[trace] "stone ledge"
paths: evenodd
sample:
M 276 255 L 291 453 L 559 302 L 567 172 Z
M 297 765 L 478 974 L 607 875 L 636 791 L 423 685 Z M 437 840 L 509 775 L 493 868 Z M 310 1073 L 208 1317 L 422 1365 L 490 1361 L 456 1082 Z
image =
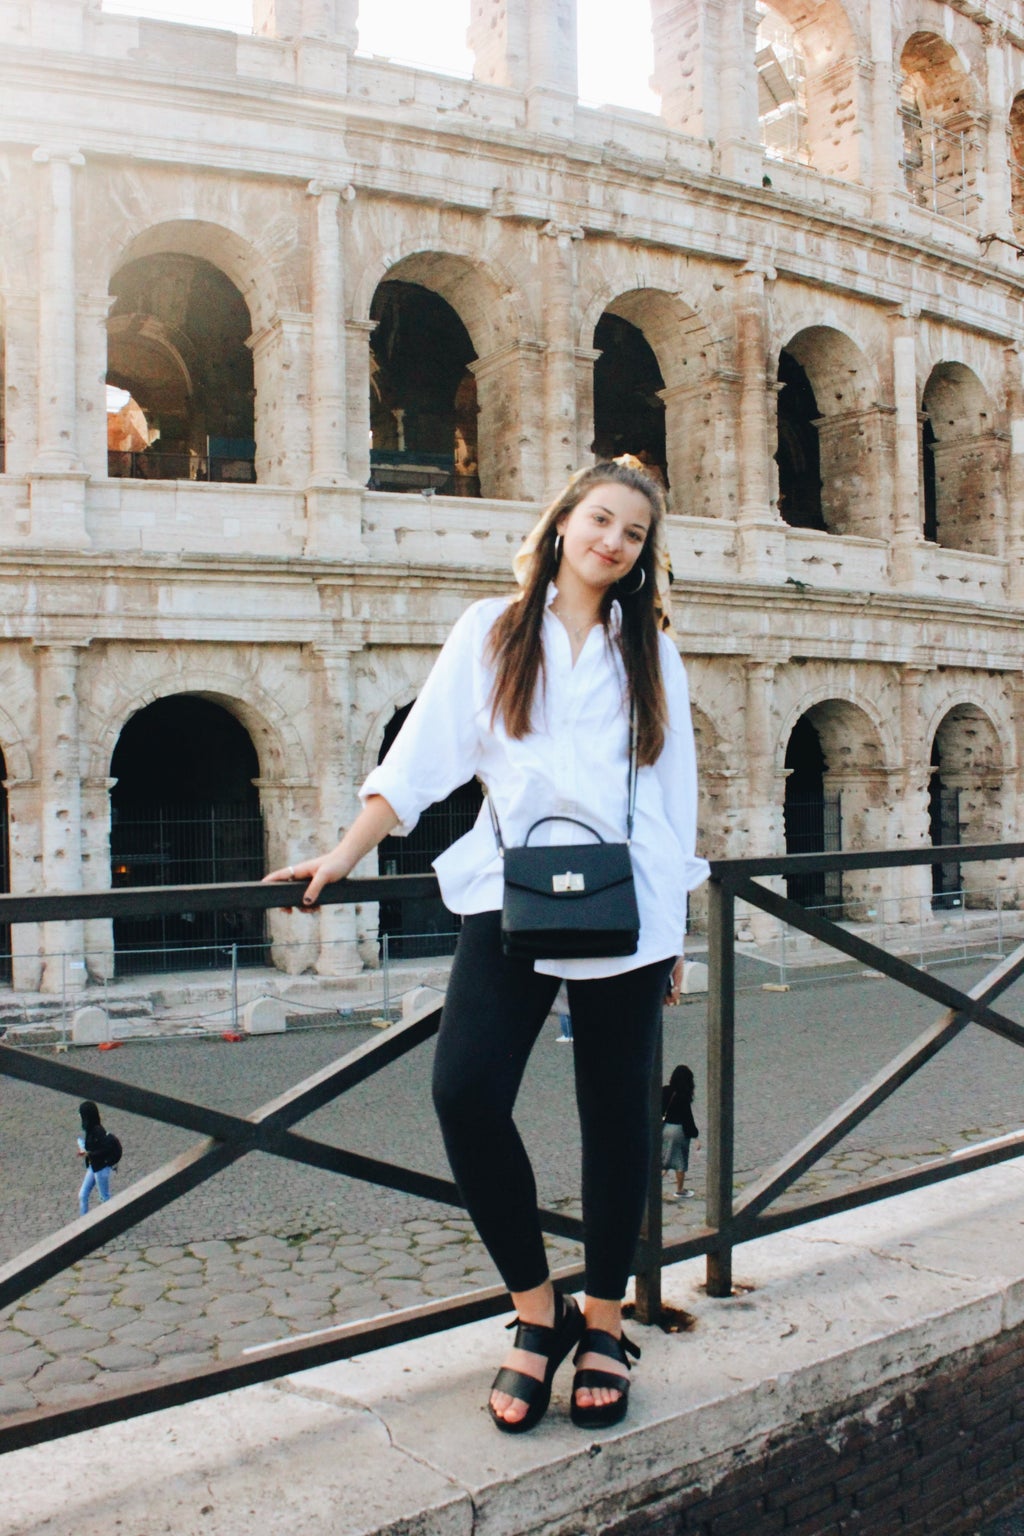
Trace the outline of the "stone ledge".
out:
M 999 1340 L 1024 1324 L 1024 1260 L 1021 1256 L 1024 1166 L 1018 1161 L 747 1246 L 735 1256 L 738 1281 L 753 1288 L 723 1302 L 705 1297 L 702 1264 L 683 1264 L 666 1273 L 666 1299 L 696 1317 L 693 1332 L 676 1335 L 635 1328 L 644 1350 L 629 1420 L 617 1430 L 588 1438 L 572 1428 L 566 1416 L 570 1372 L 563 1368 L 545 1425 L 527 1437 L 501 1437 L 490 1423 L 483 1405 L 501 1345 L 493 1321 L 340 1364 L 7 1457 L 0 1536 L 105 1536 L 116 1528 L 141 1536 L 240 1536 L 258 1522 L 281 1536 L 574 1536 L 581 1532 L 656 1529 L 679 1499 L 709 1489 L 780 1436 L 854 1401 L 866 1422 L 945 1360 Z

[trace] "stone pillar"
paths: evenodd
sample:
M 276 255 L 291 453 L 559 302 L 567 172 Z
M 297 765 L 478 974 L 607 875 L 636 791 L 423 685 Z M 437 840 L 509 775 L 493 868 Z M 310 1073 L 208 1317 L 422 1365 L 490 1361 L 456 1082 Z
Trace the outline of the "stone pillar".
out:
M 482 497 L 534 501 L 541 499 L 544 477 L 543 440 L 541 413 L 544 397 L 544 348 L 536 343 L 518 342 L 478 359 L 469 365 L 477 381 L 479 416 L 478 458 Z
M 525 94 L 527 101 L 527 125 L 533 133 L 572 135 L 578 88 L 576 0 L 473 0 L 466 41 L 474 54 L 474 78 Z
M 753 0 L 721 0 L 722 43 L 717 87 L 720 92 L 719 135 L 717 146 L 717 168 L 722 176 L 748 184 L 760 186 L 763 173 L 763 153 L 761 145 L 758 106 L 758 84 L 755 60 L 758 16 Z
M 895 514 L 892 535 L 891 574 L 894 585 L 905 588 L 915 585 L 923 539 L 923 519 L 921 449 L 921 416 L 919 412 L 916 355 L 916 337 L 917 313 L 905 307 L 891 316 L 893 327 L 893 375 L 895 419 Z
M 749 0 L 651 0 L 654 52 L 653 88 L 661 96 L 663 117 L 668 127 L 715 144 L 716 168 L 721 174 L 750 183 L 760 182 L 762 157 L 757 108 L 756 44 L 757 14 Z
M 70 52 L 80 55 L 87 51 L 87 29 L 89 16 L 98 14 L 101 8 L 100 0 L 31 0 L 27 8 L 30 20 L 30 39 L 33 46 Z
M 725 370 L 718 370 L 697 382 L 670 387 L 658 392 L 665 405 L 666 457 L 671 494 L 671 510 L 678 515 L 697 517 L 734 518 L 739 504 L 739 472 L 737 442 L 739 415 L 739 374 Z
M 900 669 L 900 768 L 897 799 L 893 807 L 888 842 L 889 847 L 928 847 L 931 839 L 929 810 L 930 752 L 924 703 L 924 689 L 931 676 L 931 669 L 909 663 Z M 931 865 L 888 871 L 892 881 L 892 895 L 901 897 L 900 922 L 915 923 L 927 914 L 932 888 Z
M 21 780 L 10 779 L 4 782 L 8 798 L 8 825 L 11 892 L 17 894 L 38 894 L 38 871 L 40 856 L 40 786 L 38 780 Z M 39 990 L 42 968 L 42 926 L 36 923 L 12 926 L 12 987 L 17 992 L 34 992 Z
M 771 660 L 751 659 L 745 663 L 745 705 L 744 712 L 747 800 L 745 855 L 772 855 L 784 851 L 783 814 L 785 775 L 778 772 L 776 761 L 776 727 L 774 715 L 774 697 L 777 663 Z M 751 907 L 743 912 L 758 942 L 768 942 L 778 937 L 777 919 Z M 775 876 L 765 882 L 773 889 L 784 893 L 785 881 Z
M 358 486 L 365 487 L 370 478 L 370 337 L 378 323 L 372 320 L 350 320 L 346 323 L 347 445 L 346 459 L 350 480 Z
M 107 433 L 105 399 L 107 364 L 107 321 L 114 299 L 108 292 L 82 296 L 79 301 L 79 369 L 83 390 L 79 420 L 81 431 L 78 445 L 85 470 L 92 478 L 105 479 L 108 475 Z
M 42 147 L 33 152 L 33 161 L 41 167 L 39 248 L 38 440 L 35 467 L 38 471 L 58 474 L 82 470 L 77 448 L 77 381 L 74 169 L 86 163 L 78 150 Z
M 253 29 L 256 34 L 284 39 L 307 37 L 339 43 L 352 51 L 357 47 L 359 0 L 253 0 Z
M 902 151 L 901 123 L 898 112 L 899 88 L 894 61 L 894 51 L 896 44 L 892 0 L 868 0 L 871 59 L 870 119 L 866 126 L 871 138 L 872 217 L 879 222 L 902 220 L 905 208 L 903 176 L 900 166 Z
M 83 890 L 105 890 L 111 887 L 110 831 L 111 823 L 110 792 L 118 781 L 114 778 L 83 779 L 81 786 L 81 827 Z M 87 975 L 91 980 L 112 979 L 115 973 L 113 923 L 111 919 L 93 918 L 83 921 L 83 944 Z
M 1009 42 L 1004 31 L 995 25 L 982 23 L 985 46 L 985 70 L 986 74 L 985 117 L 979 131 L 985 138 L 985 171 L 979 231 L 982 235 L 993 234 L 1015 244 L 1012 216 L 1012 192 L 1010 172 L 1011 148 L 1009 115 L 1011 102 L 1008 87 Z M 1016 253 L 1007 246 L 995 243 L 989 252 L 1019 271 Z
M 542 288 L 545 325 L 543 454 L 544 474 L 542 501 L 549 502 L 559 492 L 578 465 L 577 420 L 578 409 L 576 393 L 577 359 L 575 348 L 575 243 L 583 239 L 583 229 L 550 222 L 541 231 Z
M 247 343 L 253 355 L 255 402 L 256 477 L 260 484 L 300 487 L 309 479 L 310 451 L 309 401 L 310 383 L 308 363 L 311 353 L 311 317 L 306 314 L 278 314 L 264 330 L 249 337 Z
M 319 846 L 326 850 L 334 847 L 352 820 L 358 803 L 354 791 L 354 767 L 351 748 L 352 696 L 351 658 L 360 648 L 341 645 L 321 645 L 313 650 L 319 670 L 319 685 L 315 690 L 317 718 L 319 809 Z M 362 962 L 357 950 L 357 911 L 353 905 L 323 907 L 320 916 L 320 948 L 316 966 L 317 973 L 328 976 L 349 976 L 361 972 Z M 362 873 L 376 873 L 376 865 L 368 855 L 367 866 Z
M 81 787 L 79 773 L 79 735 L 77 689 L 79 647 L 66 644 L 41 645 L 37 650 L 37 690 L 39 717 L 40 868 L 39 888 L 45 892 L 78 892 L 83 888 Z M 82 963 L 84 934 L 82 921 L 42 924 L 42 992 L 60 992 L 65 981 L 84 981 Z
M 739 376 L 739 417 L 737 429 L 740 490 L 738 517 L 738 542 L 741 574 L 750 579 L 782 581 L 785 575 L 785 528 L 773 503 L 771 471 L 776 409 L 775 380 L 768 377 L 766 305 L 766 282 L 775 278 L 774 269 L 749 265 L 736 276 L 739 286 L 736 302 L 736 357 Z
M 29 382 L 36 377 L 38 369 L 39 309 L 36 294 L 25 291 L 6 294 L 4 302 L 4 329 L 3 340 L 5 356 L 4 385 L 6 394 L 4 414 L 5 472 L 10 475 L 22 476 L 28 473 L 34 462 L 38 437 L 38 397 Z
M 892 484 L 884 482 L 886 432 L 891 411 L 876 405 L 866 410 L 852 410 L 821 418 L 816 423 L 820 447 L 823 515 L 828 529 L 841 535 L 879 539 L 891 536 Z
M 312 251 L 311 484 L 336 485 L 347 480 L 346 395 L 344 331 L 344 300 L 339 219 L 342 198 L 349 202 L 355 195 L 354 187 L 342 182 L 310 181 L 307 191 L 314 200 L 314 229 Z
M 1016 348 L 1007 348 L 1005 352 L 1005 384 L 1008 422 L 1010 438 L 1006 477 L 1007 518 L 1006 525 L 1007 595 L 1011 603 L 1024 607 L 1024 377 L 1022 373 L 1022 353 Z
M 873 68 L 868 60 L 850 53 L 819 72 L 809 75 L 806 82 L 807 118 L 807 137 L 812 148 L 813 166 L 821 174 L 871 187 L 873 139 L 871 130 L 873 106 Z
M 595 432 L 594 415 L 594 374 L 596 362 L 602 354 L 592 348 L 580 348 L 575 350 L 576 436 L 575 468 L 580 468 L 593 462 L 593 444 Z

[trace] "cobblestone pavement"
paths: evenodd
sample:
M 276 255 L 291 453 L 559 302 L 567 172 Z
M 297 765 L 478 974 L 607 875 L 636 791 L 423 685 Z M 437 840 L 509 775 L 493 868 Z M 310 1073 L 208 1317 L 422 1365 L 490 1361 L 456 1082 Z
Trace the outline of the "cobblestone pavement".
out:
M 496 1282 L 496 1276 L 467 1219 L 456 1210 L 254 1154 L 0 1314 L 0 1413 L 63 1402 L 237 1353 L 244 1348 Z M 937 1009 L 876 978 L 814 984 L 785 994 L 749 988 L 739 997 L 737 1027 L 737 1183 L 743 1185 L 778 1157 L 934 1018 Z M 824 1192 L 1020 1127 L 1024 1054 L 972 1026 L 800 1183 L 793 1197 Z M 237 1046 L 209 1040 L 127 1045 L 116 1052 L 78 1051 L 65 1059 L 94 1071 L 245 1114 L 368 1038 L 353 1028 L 249 1039 Z M 77 1112 L 74 1101 L 2 1077 L 0 1261 L 4 1261 L 75 1216 Z M 447 1171 L 429 1100 L 430 1047 L 425 1046 L 302 1124 L 310 1135 L 445 1176 Z M 535 1164 L 541 1200 L 562 1209 L 576 1211 L 579 1153 L 572 1103 L 572 1050 L 558 1045 L 552 1022 L 531 1059 L 518 1119 Z M 125 1143 L 125 1160 L 116 1177 L 122 1188 L 192 1143 L 188 1134 L 113 1110 L 104 1117 Z M 689 1060 L 698 1076 L 697 1120 L 704 1124 L 704 999 L 693 999 L 666 1014 L 666 1074 L 676 1060 Z M 690 1163 L 694 1200 L 665 1204 L 666 1233 L 681 1233 L 703 1221 L 703 1155 Z M 573 1243 L 551 1241 L 554 1265 L 579 1259 Z M 950 981 L 966 985 L 988 967 L 942 971 Z M 1002 1001 L 1010 1016 L 1020 1017 L 1021 988 Z

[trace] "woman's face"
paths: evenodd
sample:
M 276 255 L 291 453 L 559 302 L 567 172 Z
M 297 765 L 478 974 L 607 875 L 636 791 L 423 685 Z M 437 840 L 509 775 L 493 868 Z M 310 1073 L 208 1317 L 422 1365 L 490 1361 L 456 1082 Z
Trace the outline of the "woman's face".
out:
M 564 580 L 566 571 L 588 588 L 602 590 L 626 577 L 638 559 L 650 530 L 653 512 L 646 496 L 633 488 L 614 482 L 607 482 L 590 488 L 572 510 L 559 519 L 557 529 L 563 540 L 561 560 L 556 580 Z

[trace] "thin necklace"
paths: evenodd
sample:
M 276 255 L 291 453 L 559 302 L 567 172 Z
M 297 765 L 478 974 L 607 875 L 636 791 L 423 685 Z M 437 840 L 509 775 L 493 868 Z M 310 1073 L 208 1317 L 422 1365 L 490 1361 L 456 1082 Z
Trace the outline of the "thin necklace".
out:
M 585 631 L 598 621 L 595 619 L 584 619 L 578 627 L 574 627 L 571 618 L 553 606 L 553 610 L 570 633 L 574 639 L 578 642 Z

